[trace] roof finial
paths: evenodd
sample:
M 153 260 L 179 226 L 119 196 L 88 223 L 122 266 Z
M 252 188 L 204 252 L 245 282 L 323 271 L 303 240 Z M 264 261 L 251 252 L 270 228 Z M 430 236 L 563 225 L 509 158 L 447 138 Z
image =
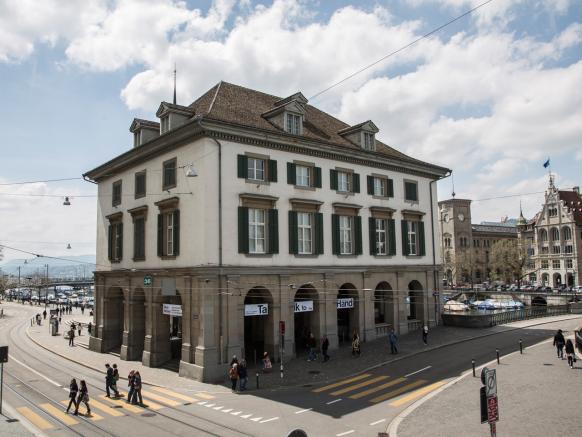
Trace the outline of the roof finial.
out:
M 177 104 L 176 95 L 176 64 L 175 62 L 173 74 L 174 74 L 174 81 L 173 98 L 173 103 L 174 105 Z

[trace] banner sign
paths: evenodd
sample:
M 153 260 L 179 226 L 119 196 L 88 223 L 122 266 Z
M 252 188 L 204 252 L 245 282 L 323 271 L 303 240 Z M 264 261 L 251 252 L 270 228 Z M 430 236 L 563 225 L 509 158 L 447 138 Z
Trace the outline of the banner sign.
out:
M 163 313 L 164 315 L 168 315 L 176 317 L 181 317 L 182 315 L 182 307 L 181 305 L 169 304 L 163 304 Z
M 266 303 L 262 304 L 251 304 L 245 305 L 245 316 L 259 316 L 268 315 L 268 305 L 269 304 Z
M 309 312 L 313 311 L 314 307 L 313 304 L 313 300 L 308 300 L 310 301 L 296 301 L 294 305 L 294 312 L 297 313 L 305 312 Z
M 337 309 L 346 309 L 353 308 L 354 306 L 354 298 L 339 298 L 337 301 Z

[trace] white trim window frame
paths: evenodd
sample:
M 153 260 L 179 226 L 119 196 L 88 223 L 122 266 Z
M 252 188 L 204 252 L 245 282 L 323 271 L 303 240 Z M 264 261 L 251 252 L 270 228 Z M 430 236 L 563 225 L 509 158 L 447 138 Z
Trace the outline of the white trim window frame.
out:
M 300 135 L 301 131 L 301 116 L 296 114 L 288 113 L 286 115 L 286 131 L 291 134 L 298 135 Z
M 352 184 L 351 178 L 351 174 L 347 172 L 343 171 L 337 171 L 337 182 L 338 192 L 344 192 L 346 193 L 351 192 Z
M 561 268 L 561 261 L 559 260 L 554 260 L 556 259 L 552 260 L 552 269 L 556 270 Z
M 339 219 L 340 245 L 340 255 L 351 255 L 354 253 L 353 234 L 353 223 L 354 225 L 353 217 L 349 216 L 340 216 Z
M 247 179 L 261 181 L 265 181 L 265 169 L 266 163 L 264 159 L 252 157 L 249 156 L 248 158 Z
M 298 212 L 297 215 L 298 237 L 298 254 L 305 255 L 309 255 L 313 254 L 313 215 L 310 213 L 302 212 Z
M 249 253 L 256 254 L 266 254 L 266 210 L 262 209 L 249 208 L 248 212 L 249 216 Z
M 414 221 L 408 221 L 408 254 L 413 256 L 418 255 L 418 222 Z
M 572 269 L 573 267 L 573 260 L 571 259 L 567 259 L 566 262 L 566 268 L 568 269 Z
M 300 187 L 311 187 L 311 168 L 307 166 L 301 165 L 296 165 L 296 185 Z
M 174 256 L 174 213 L 170 212 L 165 214 L 165 221 L 166 243 L 166 251 L 165 256 Z
M 387 255 L 387 219 L 375 219 L 375 233 L 376 255 Z
M 373 188 L 374 196 L 385 197 L 387 197 L 387 180 L 383 178 L 378 177 L 374 177 L 373 180 Z

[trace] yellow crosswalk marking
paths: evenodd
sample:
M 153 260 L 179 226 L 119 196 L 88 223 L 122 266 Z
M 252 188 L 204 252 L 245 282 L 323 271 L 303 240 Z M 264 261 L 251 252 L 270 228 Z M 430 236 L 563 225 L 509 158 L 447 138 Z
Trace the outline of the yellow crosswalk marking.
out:
M 185 400 L 183 401 L 194 403 L 192 402 L 196 402 L 199 400 L 188 396 L 160 387 L 153 387 L 152 389 L 156 391 L 167 395 L 178 399 Z
M 351 399 L 359 399 L 361 398 L 385 389 L 386 388 L 393 386 L 405 381 L 406 380 L 403 376 L 394 380 L 369 389 L 355 394 L 350 396 Z
M 43 430 L 53 429 L 55 426 L 37 414 L 27 407 L 19 407 L 15 409 L 38 429 Z
M 330 394 L 335 396 L 350 392 L 358 389 L 375 383 L 384 380 L 388 378 L 388 376 L 379 376 L 374 378 L 366 380 L 366 381 L 355 384 L 333 392 L 331 393 Z
M 196 396 L 202 398 L 202 399 L 211 400 L 215 398 L 215 396 L 206 393 L 200 392 L 196 393 Z
M 317 388 L 311 392 L 318 393 L 337 387 L 344 385 L 346 385 L 356 381 L 364 379 L 372 375 L 369 374 L 362 374 L 355 377 L 340 381 L 323 387 Z
M 148 393 L 142 393 L 143 397 L 147 399 L 153 399 L 153 400 L 169 406 L 176 406 L 181 405 L 181 403 L 165 397 L 154 394 L 150 392 L 146 392 Z
M 40 404 L 40 407 L 52 416 L 56 418 L 67 425 L 74 425 L 80 423 L 73 418 L 51 404 L 47 403 L 42 403 L 44 404 Z
M 418 398 L 440 387 L 445 384 L 445 381 L 440 381 L 424 387 L 423 387 L 408 395 L 406 395 L 395 401 L 390 403 L 391 406 L 397 407 L 402 405 L 408 402 Z
M 379 396 L 370 400 L 370 402 L 375 403 L 381 402 L 387 399 L 389 399 L 399 395 L 411 389 L 419 386 L 426 383 L 426 380 L 418 380 L 411 383 L 392 391 Z
M 95 413 L 92 413 L 91 416 L 86 416 L 84 417 L 88 417 L 90 420 L 95 421 L 103 420 L 103 417 Z M 68 406 L 69 400 L 65 400 L 61 401 L 61 403 L 66 406 Z M 74 411 L 74 407 L 72 405 L 71 409 Z M 83 403 L 82 406 L 79 408 L 84 408 L 84 407 Z
M 146 401 L 145 400 L 143 406 L 149 409 L 154 410 L 158 410 L 165 407 L 150 400 Z M 121 392 L 120 393 L 120 399 L 122 398 L 127 399 L 127 393 Z M 142 391 L 142 397 L 146 397 L 145 396 Z
M 124 416 L 124 414 L 108 405 L 102 403 L 94 399 L 89 400 L 89 405 L 98 409 L 105 413 L 114 417 L 119 417 Z
M 117 405 L 121 407 L 123 409 L 129 411 L 133 413 L 142 413 L 144 412 L 144 408 L 138 407 L 134 405 L 128 403 L 127 404 L 125 399 L 121 398 L 117 399 L 113 398 L 107 398 L 104 394 L 99 397 L 104 400 L 104 401 L 113 405 Z

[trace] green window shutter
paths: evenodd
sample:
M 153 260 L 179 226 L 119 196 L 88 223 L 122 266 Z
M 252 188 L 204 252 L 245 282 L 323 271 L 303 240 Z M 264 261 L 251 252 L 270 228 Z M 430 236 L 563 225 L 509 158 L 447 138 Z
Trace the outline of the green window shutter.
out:
M 113 259 L 113 233 L 112 226 L 111 223 L 108 227 L 108 259 L 111 260 Z
M 322 188 L 322 172 L 320 167 L 315 167 L 313 168 L 314 174 L 314 187 L 317 188 Z
M 360 193 L 360 175 L 356 173 L 354 173 L 352 174 L 353 182 L 353 192 L 356 193 Z
M 289 211 L 289 254 L 298 254 L 298 236 L 297 215 L 297 211 Z
M 291 185 L 296 185 L 296 164 L 288 162 L 287 165 L 287 183 Z
M 425 256 L 425 237 L 424 226 L 424 222 L 420 221 L 419 223 L 418 221 L 418 229 L 419 255 L 421 256 Z
M 397 254 L 396 253 L 396 246 L 395 225 L 395 220 L 393 219 L 388 219 L 388 255 L 392 256 Z
M 119 223 L 117 226 L 119 227 L 119 231 L 118 229 L 119 235 L 119 256 L 118 260 L 121 260 L 123 257 L 123 223 Z
M 275 160 L 268 160 L 268 180 L 271 182 L 277 182 L 277 161 Z
M 388 197 L 394 198 L 394 190 L 393 181 L 392 179 L 388 179 L 387 182 L 387 191 Z
M 338 182 L 337 171 L 333 169 L 330 169 L 330 189 L 333 190 L 337 190 L 338 188 Z
M 248 207 L 238 207 L 238 252 L 241 253 L 245 253 L 245 254 L 249 252 L 249 232 Z
M 248 168 L 248 157 L 244 155 L 238 155 L 237 158 L 237 172 L 238 178 L 242 178 L 245 179 L 247 178 Z
M 269 241 L 268 253 L 275 254 L 279 254 L 279 246 L 278 223 L 278 209 L 269 209 L 268 212 L 268 225 L 269 233 L 268 237 Z
M 375 255 L 377 254 L 376 241 L 375 218 L 371 217 L 370 216 L 368 220 L 369 224 L 369 239 L 370 251 L 370 255 Z
M 335 214 L 332 214 L 332 253 L 336 255 L 340 255 L 340 241 L 339 220 L 339 215 Z
M 323 213 L 314 213 L 315 223 L 315 227 L 314 225 L 315 233 L 314 231 L 315 237 L 315 254 L 319 255 L 324 253 L 324 240 L 323 217 Z
M 163 216 L 162 214 L 158 214 L 157 235 L 157 251 L 159 257 L 163 256 Z
M 355 218 L 354 216 L 354 227 L 355 239 L 354 237 L 355 245 L 355 255 L 360 255 L 363 253 L 362 246 L 362 223 L 361 218 L 360 216 L 356 216 Z
M 367 176 L 367 191 L 368 195 L 373 195 L 374 193 L 374 177 L 372 176 Z
M 417 184 L 413 182 L 405 182 L 405 200 L 414 201 L 418 201 Z
M 173 231 L 174 253 L 175 256 L 179 255 L 180 247 L 180 211 L 176 209 L 173 213 L 174 226 Z
M 408 246 L 408 223 L 406 220 L 402 220 L 401 222 L 402 236 L 402 241 L 403 255 L 409 255 Z

